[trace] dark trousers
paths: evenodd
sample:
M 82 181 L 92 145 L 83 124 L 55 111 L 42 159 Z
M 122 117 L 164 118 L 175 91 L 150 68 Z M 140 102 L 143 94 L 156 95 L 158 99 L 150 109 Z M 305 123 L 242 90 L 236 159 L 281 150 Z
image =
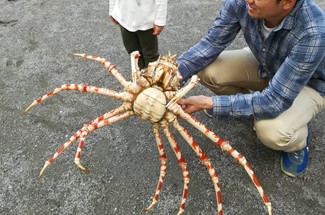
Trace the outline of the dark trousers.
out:
M 120 25 L 120 28 L 124 46 L 129 54 L 133 52 L 134 51 L 139 51 L 141 56 L 139 59 L 139 68 L 142 69 L 148 66 L 149 62 L 152 62 L 157 60 L 159 56 L 158 47 L 158 40 L 157 36 L 153 35 L 153 29 L 150 29 L 145 31 L 141 31 L 131 32 L 126 29 Z

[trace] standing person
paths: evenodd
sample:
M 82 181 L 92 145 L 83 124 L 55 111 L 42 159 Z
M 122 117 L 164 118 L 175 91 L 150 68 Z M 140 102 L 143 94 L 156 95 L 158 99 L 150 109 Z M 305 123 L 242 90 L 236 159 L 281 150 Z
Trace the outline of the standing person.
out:
M 207 110 L 216 118 L 227 118 L 232 117 L 253 118 L 257 136 L 264 145 L 273 149 L 282 151 L 281 158 L 281 169 L 285 174 L 294 177 L 302 173 L 307 166 L 308 160 L 308 122 L 325 107 L 325 12 L 312 0 L 226 0 L 223 8 L 205 37 L 199 42 L 180 56 L 177 60 L 184 84 L 193 74 L 198 74 L 201 83 L 215 93 L 215 96 L 209 97 L 201 95 L 181 99 L 179 103 L 187 113 L 191 113 L 203 109 Z M 242 31 L 248 47 L 240 50 L 223 51 L 235 38 L 239 31 Z
M 157 60 L 159 56 L 158 45 L 158 40 L 157 36 L 162 32 L 166 23 L 167 13 L 167 0 L 109 0 L 109 18 L 113 24 L 118 25 L 120 28 L 124 46 L 129 54 L 135 51 L 140 51 L 139 65 L 140 69 L 147 67 L 148 63 Z

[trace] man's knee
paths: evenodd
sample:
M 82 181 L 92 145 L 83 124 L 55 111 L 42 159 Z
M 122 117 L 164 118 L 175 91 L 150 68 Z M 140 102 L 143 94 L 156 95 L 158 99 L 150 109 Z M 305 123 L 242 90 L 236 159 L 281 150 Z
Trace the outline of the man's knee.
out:
M 197 74 L 199 78 L 201 84 L 206 85 L 204 86 L 209 85 L 218 85 L 218 79 L 215 78 L 216 74 L 217 73 L 210 70 L 207 68 L 201 71 Z
M 223 85 L 218 82 L 218 80 L 211 76 L 205 74 L 205 71 L 200 71 L 202 72 L 198 73 L 199 81 L 202 85 L 211 90 L 214 94 L 218 95 L 222 94 L 226 94 L 224 93 L 223 93 L 227 88 L 228 86 Z
M 290 151 L 292 147 L 291 145 L 292 143 L 292 139 L 294 135 L 294 131 L 285 126 L 285 122 L 280 122 L 276 120 L 272 119 L 274 120 L 260 120 L 255 122 L 255 128 L 257 136 L 262 143 L 266 146 L 272 149 L 277 150 L 286 151 Z

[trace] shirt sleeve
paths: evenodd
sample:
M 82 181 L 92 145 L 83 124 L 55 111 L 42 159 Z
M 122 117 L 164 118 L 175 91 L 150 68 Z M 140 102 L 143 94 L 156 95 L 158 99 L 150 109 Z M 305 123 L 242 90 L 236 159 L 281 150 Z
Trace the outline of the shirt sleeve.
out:
M 238 18 L 236 1 L 225 1 L 224 5 L 219 14 L 215 19 L 212 26 L 209 30 L 207 35 L 203 38 L 195 45 L 187 51 L 181 54 L 177 61 L 179 65 L 179 71 L 182 76 L 183 80 L 183 84 L 192 76 L 196 74 L 208 65 L 213 62 L 226 47 L 234 40 L 238 33 L 240 29 L 240 24 Z
M 115 0 L 109 0 L 109 15 L 112 15 L 115 4 Z
M 156 15 L 154 23 L 155 24 L 159 26 L 164 26 L 166 25 L 167 15 L 167 0 L 157 0 L 156 3 Z
M 290 107 L 298 95 L 307 84 L 317 68 L 322 62 L 325 56 L 325 35 L 310 35 L 310 34 L 303 37 L 293 48 L 290 53 L 275 74 L 269 83 L 269 86 L 261 92 L 257 92 L 250 94 L 240 94 L 229 96 L 213 96 L 213 101 L 215 113 L 214 114 L 217 118 L 238 117 L 268 118 L 272 118 L 276 117 Z

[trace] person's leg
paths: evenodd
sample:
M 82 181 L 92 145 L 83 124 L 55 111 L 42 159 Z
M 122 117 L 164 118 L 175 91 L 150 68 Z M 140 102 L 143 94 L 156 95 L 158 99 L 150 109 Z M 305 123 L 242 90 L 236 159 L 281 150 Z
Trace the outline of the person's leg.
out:
M 307 125 L 313 117 L 323 109 L 325 108 L 325 97 L 323 97 L 316 91 L 309 87 L 304 87 L 302 91 L 295 100 L 291 107 L 277 117 L 273 119 L 255 120 L 255 127 L 257 135 L 263 144 L 273 149 L 282 151 L 281 162 L 281 169 L 287 176 L 295 177 L 301 174 L 307 166 L 308 162 L 308 139 L 309 133 Z
M 138 37 L 137 32 L 131 32 L 124 28 L 124 27 L 120 25 L 119 24 L 122 37 L 123 43 L 128 53 L 129 54 L 130 54 L 134 51 L 139 51 L 140 55 L 142 52 L 141 45 Z M 144 68 L 144 61 L 142 57 L 140 57 L 138 63 L 140 69 Z
M 259 77 L 258 68 L 258 63 L 254 56 L 248 48 L 243 49 L 227 51 L 222 52 L 218 58 L 212 63 L 198 74 L 201 83 L 208 88 L 213 92 L 218 95 L 230 95 L 238 93 L 248 93 L 251 91 L 260 91 L 267 87 L 268 83 L 268 80 Z
M 313 117 L 323 109 L 325 108 L 325 97 L 323 97 L 316 91 L 309 87 L 304 87 L 303 89 L 297 97 L 291 107 L 277 117 L 273 119 L 267 119 L 255 120 L 255 126 L 256 134 L 263 144 L 275 150 L 279 150 L 289 152 L 293 152 L 302 149 L 306 146 L 306 138 L 308 131 L 307 125 Z
M 144 67 L 147 67 L 149 63 L 157 60 L 159 56 L 158 43 L 158 37 L 155 35 L 153 35 L 153 29 L 148 29 L 150 30 L 143 31 L 139 31 L 137 32 L 139 40 L 141 46 L 142 54 L 141 52 L 144 62 Z

